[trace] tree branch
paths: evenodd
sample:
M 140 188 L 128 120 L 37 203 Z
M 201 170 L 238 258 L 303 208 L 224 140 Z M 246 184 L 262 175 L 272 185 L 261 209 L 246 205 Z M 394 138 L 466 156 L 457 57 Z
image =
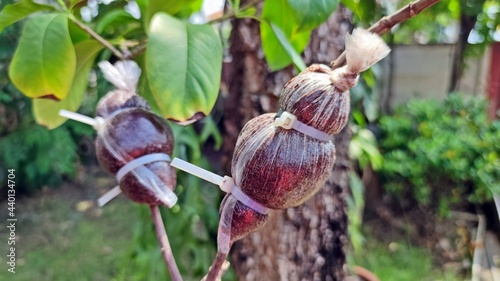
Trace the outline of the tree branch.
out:
M 392 14 L 388 16 L 384 17 L 371 26 L 368 30 L 373 33 L 379 34 L 379 35 L 391 30 L 392 27 L 404 21 L 417 15 L 422 11 L 441 1 L 439 0 L 418 0 L 409 3 L 409 4 Z M 346 56 L 345 51 L 334 61 L 332 61 L 330 65 L 332 69 L 335 69 L 343 66 L 346 62 Z
M 153 221 L 155 226 L 158 240 L 161 246 L 161 251 L 172 279 L 172 281 L 181 281 L 183 280 L 176 263 L 172 251 L 161 215 L 158 205 L 150 205 L 152 216 Z

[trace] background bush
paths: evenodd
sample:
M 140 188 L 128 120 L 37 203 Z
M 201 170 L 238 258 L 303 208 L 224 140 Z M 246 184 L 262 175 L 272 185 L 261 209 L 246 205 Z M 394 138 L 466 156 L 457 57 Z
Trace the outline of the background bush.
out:
M 500 121 L 488 121 L 486 115 L 486 103 L 482 100 L 475 98 L 466 101 L 460 95 L 450 95 L 444 102 L 440 103 L 436 101 L 412 101 L 398 108 L 393 115 L 382 117 L 380 123 L 382 132 L 380 144 L 384 159 L 384 163 L 381 172 L 386 190 L 390 194 L 398 196 L 401 200 L 408 195 L 419 203 L 432 208 L 437 208 L 441 215 L 445 215 L 449 210 L 450 204 L 463 202 L 464 197 L 472 203 L 480 203 L 491 198 L 491 193 L 489 189 L 500 192 Z
M 89 126 L 75 122 L 69 122 L 54 130 L 49 130 L 36 124 L 31 113 L 31 99 L 24 96 L 11 84 L 7 73 L 8 67 L 16 46 L 20 31 L 20 24 L 15 24 L 4 29 L 0 34 L 0 176 L 0 188 L 4 188 L 7 183 L 5 179 L 7 169 L 16 169 L 16 192 L 21 193 L 28 193 L 45 186 L 59 186 L 65 178 L 75 177 L 80 158 L 78 148 L 80 141 L 85 137 L 91 137 L 94 133 L 93 129 Z M 97 95 L 90 93 L 85 101 L 81 111 L 85 114 L 93 116 L 95 105 L 97 101 Z

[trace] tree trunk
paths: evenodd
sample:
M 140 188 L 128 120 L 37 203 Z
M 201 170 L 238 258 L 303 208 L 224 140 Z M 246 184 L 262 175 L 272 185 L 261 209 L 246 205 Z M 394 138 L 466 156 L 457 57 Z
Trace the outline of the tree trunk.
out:
M 344 268 L 345 260 L 345 248 L 347 241 L 347 222 L 345 196 L 348 186 L 348 172 L 349 168 L 348 145 L 350 138 L 349 129 L 344 129 L 335 139 L 337 158 L 333 171 L 324 188 L 314 197 L 301 206 L 280 211 L 273 211 L 270 219 L 264 229 L 235 243 L 231 255 L 231 262 L 240 280 L 343 280 L 345 276 Z M 242 127 L 249 119 L 266 112 L 276 112 L 278 97 L 285 83 L 295 75 L 293 67 L 289 67 L 281 71 L 270 73 L 263 56 L 259 33 L 259 23 L 252 20 L 234 20 L 230 51 L 233 59 L 230 68 L 228 91 L 224 98 L 224 161 L 226 171 L 230 172 L 230 162 L 237 137 Z M 344 47 L 345 33 L 350 30 L 351 13 L 341 6 L 326 22 L 313 33 L 310 44 L 303 54 L 307 64 L 318 62 L 327 64 L 338 56 Z
M 463 75 L 463 71 L 465 67 L 465 52 L 467 47 L 468 37 L 475 25 L 477 20 L 477 15 L 479 12 L 474 10 L 481 9 L 485 1 L 483 0 L 477 0 L 473 4 L 474 6 L 468 8 L 466 1 L 461 1 L 460 25 L 458 41 L 456 43 L 454 49 L 452 61 L 451 75 L 449 89 L 448 93 L 453 93 L 459 90 L 461 79 Z

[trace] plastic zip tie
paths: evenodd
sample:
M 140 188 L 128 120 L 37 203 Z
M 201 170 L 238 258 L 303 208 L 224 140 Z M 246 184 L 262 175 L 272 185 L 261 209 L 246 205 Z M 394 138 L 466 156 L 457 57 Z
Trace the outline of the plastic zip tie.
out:
M 121 193 L 121 190 L 119 186 L 115 186 L 99 198 L 97 201 L 99 207 L 102 207 L 114 198 Z
M 74 112 L 68 111 L 63 109 L 59 111 L 59 115 L 66 118 L 83 123 L 87 124 L 91 126 L 96 130 L 98 131 L 104 126 L 105 122 L 105 120 L 101 117 L 97 117 L 93 118 Z
M 178 169 L 191 174 L 214 184 L 220 186 L 224 183 L 224 178 L 216 174 L 199 167 L 181 159 L 174 157 L 170 165 Z
M 243 193 L 239 187 L 235 185 L 233 178 L 226 176 L 222 177 L 216 174 L 178 158 L 174 158 L 170 165 L 178 169 L 186 172 L 203 179 L 214 184 L 218 185 L 224 192 L 233 194 L 234 197 L 243 204 L 259 213 L 263 214 L 267 214 L 269 208 L 267 208 L 254 200 L 247 195 Z
M 129 162 L 120 168 L 116 174 L 116 178 L 119 183 L 123 177 L 131 171 L 137 168 L 146 164 L 159 161 L 163 161 L 168 162 L 171 160 L 170 156 L 164 153 L 154 153 L 152 154 L 144 155 Z
M 248 207 L 254 210 L 259 213 L 264 215 L 268 213 L 268 208 L 262 205 L 254 200 L 244 193 L 243 192 L 238 186 L 234 185 L 231 191 L 231 194 L 239 201 Z
M 307 125 L 298 120 L 296 116 L 286 111 L 281 111 L 277 115 L 273 125 L 277 127 L 281 127 L 287 130 L 293 129 L 306 135 L 324 142 L 330 141 L 333 137 L 333 135 L 330 135 L 315 128 Z

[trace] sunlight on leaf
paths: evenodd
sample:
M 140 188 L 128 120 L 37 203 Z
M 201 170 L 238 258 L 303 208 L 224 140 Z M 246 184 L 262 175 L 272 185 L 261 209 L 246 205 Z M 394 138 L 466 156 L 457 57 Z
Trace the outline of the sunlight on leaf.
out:
M 88 84 L 88 76 L 97 55 L 103 48 L 103 45 L 94 40 L 87 40 L 76 45 L 75 50 L 77 57 L 77 64 L 76 71 L 69 94 L 67 98 L 59 102 L 46 99 L 35 99 L 33 102 L 33 106 L 32 110 L 36 121 L 38 124 L 43 125 L 50 129 L 54 129 L 64 123 L 67 119 L 60 116 L 58 113 L 60 109 L 65 109 L 71 111 L 77 111 L 82 102 L 84 94 Z
M 13 57 L 9 71 L 9 75 L 14 85 L 25 95 L 31 98 L 36 98 L 48 96 L 60 100 L 64 99 L 68 94 L 75 71 L 76 63 L 76 56 L 69 32 L 67 19 L 65 15 L 52 13 L 54 14 L 41 14 L 31 18 L 25 23 L 21 36 L 18 47 Z

